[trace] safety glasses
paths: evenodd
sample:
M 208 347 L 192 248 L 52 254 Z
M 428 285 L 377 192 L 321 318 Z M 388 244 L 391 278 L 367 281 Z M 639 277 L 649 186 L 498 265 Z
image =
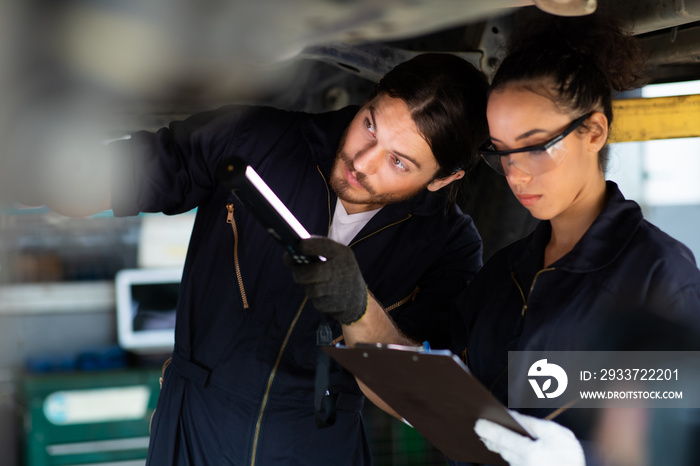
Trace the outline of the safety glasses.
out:
M 575 120 L 561 133 L 543 144 L 534 145 L 516 149 L 500 151 L 496 149 L 491 140 L 487 140 L 481 147 L 478 152 L 487 164 L 497 172 L 505 176 L 509 167 L 514 166 L 526 174 L 533 176 L 545 173 L 559 166 L 563 161 L 566 155 L 565 151 L 556 150 L 556 145 L 580 126 L 591 116 L 593 111 Z

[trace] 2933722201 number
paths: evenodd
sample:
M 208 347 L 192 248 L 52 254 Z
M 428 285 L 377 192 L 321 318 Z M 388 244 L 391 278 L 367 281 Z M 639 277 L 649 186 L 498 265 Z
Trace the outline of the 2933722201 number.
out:
M 600 373 L 601 375 L 600 380 L 607 381 L 665 381 L 678 380 L 678 369 L 601 369 Z

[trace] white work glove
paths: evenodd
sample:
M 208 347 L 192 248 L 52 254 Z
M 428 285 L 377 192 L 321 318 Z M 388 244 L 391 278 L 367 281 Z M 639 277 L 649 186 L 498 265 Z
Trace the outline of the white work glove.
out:
M 511 430 L 488 420 L 482 419 L 477 420 L 474 429 L 488 449 L 499 454 L 512 466 L 585 466 L 585 459 L 582 446 L 570 430 L 554 422 L 533 417 L 516 412 L 510 411 L 514 418 L 536 437 L 534 441 Z

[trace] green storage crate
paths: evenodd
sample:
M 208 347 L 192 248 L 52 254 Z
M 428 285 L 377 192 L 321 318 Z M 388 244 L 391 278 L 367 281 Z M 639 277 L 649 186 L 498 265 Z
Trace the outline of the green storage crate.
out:
M 20 401 L 24 408 L 24 457 L 26 466 L 108 466 L 144 466 L 148 446 L 150 418 L 155 408 L 159 391 L 160 368 L 35 375 L 23 375 L 20 379 Z

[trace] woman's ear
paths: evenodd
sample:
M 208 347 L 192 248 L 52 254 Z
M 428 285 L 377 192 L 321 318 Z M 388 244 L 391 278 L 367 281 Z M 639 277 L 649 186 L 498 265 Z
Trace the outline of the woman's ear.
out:
M 608 118 L 601 112 L 594 112 L 589 118 L 585 125 L 588 129 L 588 136 L 589 152 L 593 152 L 598 153 L 603 148 L 607 141 L 608 137 Z
M 462 170 L 459 170 L 446 177 L 433 180 L 426 188 L 430 191 L 436 191 L 448 185 L 454 181 L 458 180 L 464 177 L 466 171 Z

